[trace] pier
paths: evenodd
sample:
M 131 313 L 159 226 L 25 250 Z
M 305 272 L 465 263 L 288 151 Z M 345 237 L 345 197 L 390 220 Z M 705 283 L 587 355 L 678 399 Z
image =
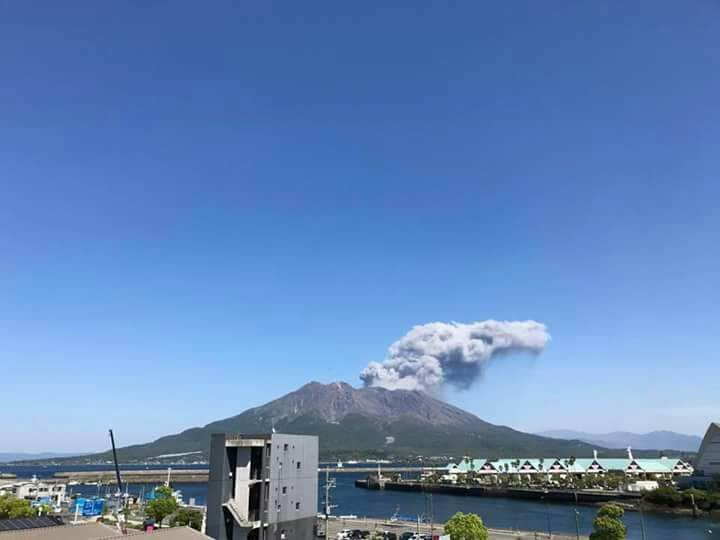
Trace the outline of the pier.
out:
M 409 466 L 390 466 L 386 467 L 382 466 L 380 471 L 383 473 L 422 472 L 427 471 L 445 471 L 446 467 L 431 467 Z M 353 473 L 373 473 L 377 471 L 377 467 L 372 467 L 366 466 L 364 467 L 322 467 L 317 470 L 321 473 L 329 472 L 330 474 Z
M 457 484 L 453 485 L 410 481 L 391 481 L 383 479 L 380 483 L 376 480 L 355 480 L 355 487 L 370 489 L 382 489 L 396 491 L 405 491 L 470 496 L 480 496 L 525 499 L 541 500 L 549 502 L 580 503 L 592 504 L 597 503 L 620 501 L 639 501 L 643 496 L 636 492 L 625 492 L 593 490 L 544 489 L 540 488 L 502 487 Z
M 82 483 L 95 482 L 99 482 L 105 484 L 112 484 L 116 483 L 115 470 L 105 470 L 103 471 L 68 471 L 55 473 L 54 478 L 65 482 L 74 481 Z M 168 479 L 168 470 L 121 470 L 122 481 L 129 483 L 144 483 L 163 482 Z M 208 481 L 209 469 L 172 469 L 170 472 L 170 479 L 172 482 L 195 483 L 204 483 Z
M 55 473 L 54 477 L 63 481 L 92 482 L 101 482 L 105 484 L 112 484 L 116 482 L 114 470 L 109 469 L 101 471 L 68 471 Z M 159 469 L 147 470 L 121 470 L 123 482 L 140 483 L 161 482 L 167 480 L 167 471 Z M 189 483 L 203 483 L 208 481 L 209 469 L 171 469 L 171 481 Z M 372 473 L 375 469 L 368 467 L 327 467 L 318 469 L 318 472 L 323 474 L 327 471 L 331 474 L 354 473 Z M 420 472 L 435 469 L 427 467 L 398 466 L 396 467 L 382 467 L 382 473 L 397 473 Z

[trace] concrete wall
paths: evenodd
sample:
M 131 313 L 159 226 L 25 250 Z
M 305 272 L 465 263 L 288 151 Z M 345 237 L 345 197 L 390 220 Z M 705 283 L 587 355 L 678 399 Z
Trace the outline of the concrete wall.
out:
M 701 444 L 696 461 L 695 468 L 704 474 L 710 476 L 716 474 L 720 474 L 720 425 L 716 424 L 711 424 Z
M 228 449 L 224 433 L 211 436 L 211 443 L 207 506 L 207 534 L 218 540 L 313 540 L 318 496 L 318 437 L 277 434 L 273 434 L 268 442 L 258 438 L 256 444 L 270 443 L 269 453 L 266 445 L 262 447 L 261 479 L 257 480 L 250 479 L 252 449 L 248 446 L 234 445 L 232 439 Z M 229 513 L 221 506 L 232 498 L 240 517 L 246 517 L 250 488 L 254 485 L 260 488 L 259 507 L 262 526 L 258 529 L 244 528 L 232 520 L 228 521 Z
M 236 452 L 235 484 L 234 497 L 237 509 L 243 519 L 248 520 L 249 516 L 248 509 L 250 481 L 251 451 L 251 447 L 236 447 L 229 450 Z
M 270 467 L 270 485 L 271 491 L 268 512 L 268 523 L 278 523 L 302 519 L 315 516 L 317 512 L 318 482 L 317 478 L 318 464 L 318 437 L 278 434 L 273 434 Z
M 210 463 L 208 483 L 206 530 L 207 535 L 217 540 L 228 540 L 225 524 L 225 515 L 222 505 L 232 497 L 232 482 L 231 469 L 226 450 L 224 434 L 213 434 L 211 438 L 210 453 Z

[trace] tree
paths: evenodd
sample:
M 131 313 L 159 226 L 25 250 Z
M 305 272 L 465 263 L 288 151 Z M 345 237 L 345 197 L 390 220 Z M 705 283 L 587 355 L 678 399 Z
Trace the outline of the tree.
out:
M 484 525 L 481 518 L 475 514 L 464 514 L 461 512 L 457 512 L 446 523 L 444 529 L 446 534 L 450 535 L 451 540 L 488 540 L 489 537 L 487 529 Z
M 0 495 L 0 519 L 30 517 L 36 513 L 31 506 L 30 502 L 26 500 L 18 498 L 10 494 Z
M 52 514 L 51 513 L 53 512 L 53 508 L 49 505 L 44 503 L 38 505 L 34 508 L 34 512 L 39 516 Z
M 596 518 L 593 523 L 594 530 L 590 536 L 590 540 L 624 540 L 626 537 L 626 528 L 621 519 L 624 514 L 624 510 L 619 506 L 612 504 L 605 504 L 599 510 Z
M 145 507 L 145 512 L 147 516 L 153 518 L 160 528 L 164 518 L 170 515 L 178 509 L 178 503 L 172 495 L 172 490 L 167 487 L 160 487 L 155 489 L 155 498 L 148 502 Z
M 614 519 L 621 519 L 624 515 L 624 509 L 616 504 L 609 503 L 603 505 L 597 513 L 597 517 L 608 517 Z
M 189 526 L 199 531 L 202 527 L 203 515 L 201 511 L 189 508 L 180 508 L 175 515 L 172 521 L 172 526 Z

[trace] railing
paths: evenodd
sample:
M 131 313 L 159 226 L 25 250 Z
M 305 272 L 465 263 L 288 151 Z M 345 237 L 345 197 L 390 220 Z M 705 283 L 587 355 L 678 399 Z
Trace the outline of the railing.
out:
M 244 527 L 255 527 L 259 522 L 259 511 L 256 509 L 249 511 L 247 517 L 244 516 L 234 499 L 230 499 L 228 502 L 224 503 L 224 507 L 228 509 L 236 522 Z

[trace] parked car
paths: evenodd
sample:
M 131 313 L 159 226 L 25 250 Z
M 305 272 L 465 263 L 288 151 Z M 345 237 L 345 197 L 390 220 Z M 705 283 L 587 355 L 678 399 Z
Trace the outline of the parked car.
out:
M 389 532 L 385 531 L 383 535 L 384 540 L 397 540 L 397 534 L 393 532 Z
M 341 531 L 337 533 L 336 538 L 338 540 L 345 540 L 349 539 L 352 532 L 350 529 L 342 529 Z

